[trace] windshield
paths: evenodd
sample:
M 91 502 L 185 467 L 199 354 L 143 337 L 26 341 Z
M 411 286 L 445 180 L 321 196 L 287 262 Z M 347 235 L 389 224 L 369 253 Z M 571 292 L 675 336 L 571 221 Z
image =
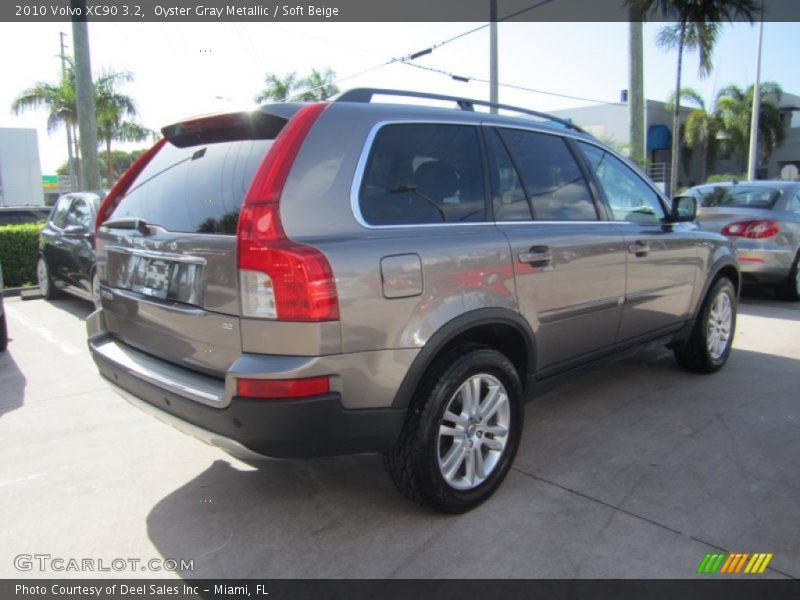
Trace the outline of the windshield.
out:
M 781 194 L 779 189 L 758 186 L 736 185 L 723 187 L 701 188 L 696 190 L 700 195 L 701 207 L 725 207 L 771 209 Z

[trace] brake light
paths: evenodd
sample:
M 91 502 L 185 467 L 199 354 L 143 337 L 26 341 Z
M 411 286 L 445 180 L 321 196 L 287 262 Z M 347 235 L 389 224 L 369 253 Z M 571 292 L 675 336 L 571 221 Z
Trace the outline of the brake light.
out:
M 777 221 L 766 219 L 758 219 L 760 220 L 743 221 L 731 223 L 725 226 L 721 232 L 723 235 L 735 237 L 742 237 L 750 239 L 762 239 L 772 237 L 779 233 L 779 225 Z
M 307 397 L 325 394 L 330 391 L 329 378 L 324 376 L 299 379 L 277 380 L 237 379 L 237 395 L 242 398 L 265 399 L 278 399 Z
M 339 319 L 338 299 L 332 271 L 324 254 L 315 248 L 292 241 L 285 234 L 280 217 L 280 198 L 291 167 L 311 127 L 327 105 L 321 102 L 302 107 L 282 129 L 264 158 L 246 194 L 239 217 L 237 232 L 238 262 L 243 316 L 291 321 L 330 321 Z
M 115 183 L 102 202 L 98 210 L 95 227 L 96 230 L 108 219 L 120 202 L 136 178 L 157 153 L 166 142 L 166 138 L 161 138 L 159 141 L 137 159 L 132 164 Z

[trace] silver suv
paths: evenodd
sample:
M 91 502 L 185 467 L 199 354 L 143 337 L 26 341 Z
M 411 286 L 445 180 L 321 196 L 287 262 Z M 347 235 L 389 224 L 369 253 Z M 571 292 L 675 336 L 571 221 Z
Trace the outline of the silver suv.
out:
M 89 346 L 102 375 L 133 404 L 182 430 L 240 457 L 305 457 L 366 452 L 382 453 L 394 484 L 411 499 L 446 512 L 465 512 L 496 491 L 511 466 L 522 432 L 524 403 L 562 375 L 643 344 L 668 344 L 682 367 L 707 374 L 721 368 L 731 351 L 740 275 L 728 240 L 694 225 L 695 200 L 683 196 L 670 205 L 636 167 L 577 127 L 544 114 L 496 104 L 522 118 L 474 111 L 481 102 L 427 94 L 363 89 L 346 92 L 330 103 L 267 105 L 256 111 L 197 118 L 163 128 L 164 138 L 137 161 L 108 194 L 99 210 L 96 249 L 102 307 L 88 319 Z M 455 103 L 456 109 L 373 102 L 374 96 L 407 96 Z

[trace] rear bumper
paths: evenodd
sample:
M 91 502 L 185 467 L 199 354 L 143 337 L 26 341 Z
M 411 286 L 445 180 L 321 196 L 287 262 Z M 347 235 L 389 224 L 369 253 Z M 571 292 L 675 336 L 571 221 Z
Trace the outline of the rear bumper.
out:
M 795 256 L 794 250 L 774 245 L 768 246 L 737 240 L 735 250 L 744 283 L 756 283 L 767 284 L 780 283 L 786 279 L 790 274 Z
M 115 355 L 103 350 L 109 343 L 107 336 L 101 335 L 89 339 L 89 348 L 101 374 L 115 390 L 132 404 L 181 431 L 243 459 L 274 458 L 306 458 L 357 453 L 381 453 L 390 450 L 397 439 L 405 417 L 405 410 L 392 408 L 348 409 L 343 407 L 339 391 L 307 398 L 287 400 L 256 400 L 233 397 L 222 406 L 187 397 L 188 393 L 210 392 L 210 386 L 187 390 L 185 385 L 172 386 L 156 373 L 148 369 L 149 365 L 114 359 Z M 218 384 L 223 390 L 225 385 L 221 379 Z

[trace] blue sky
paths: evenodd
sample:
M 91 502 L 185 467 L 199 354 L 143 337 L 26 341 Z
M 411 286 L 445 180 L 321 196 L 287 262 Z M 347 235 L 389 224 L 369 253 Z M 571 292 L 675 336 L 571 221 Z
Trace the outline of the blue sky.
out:
M 286 23 L 221 23 L 201 24 L 123 23 L 95 23 L 89 25 L 93 69 L 131 70 L 137 79 L 124 90 L 137 100 L 143 123 L 154 130 L 186 116 L 252 106 L 252 97 L 260 88 L 265 72 L 283 73 L 331 66 L 340 78 L 374 67 L 394 57 L 404 56 L 480 25 L 475 23 Z M 601 101 L 618 101 L 620 90 L 627 87 L 628 23 L 503 23 L 499 25 L 501 82 Z M 17 93 L 38 80 L 54 81 L 58 76 L 58 31 L 72 32 L 68 23 L 17 24 L 1 23 L 0 28 L 0 53 L 6 58 L 2 69 L 3 85 L 0 91 L 0 126 L 37 127 L 43 173 L 52 173 L 65 158 L 66 146 L 63 129 L 51 135 L 44 130 L 44 111 L 12 116 L 9 106 Z M 687 55 L 684 66 L 684 84 L 697 88 L 709 101 L 720 88 L 731 83 L 746 86 L 754 82 L 756 25 L 725 25 L 715 53 L 715 70 L 705 81 L 697 78 L 697 56 Z M 389 87 L 488 98 L 488 85 L 476 82 L 460 83 L 443 76 L 396 63 L 344 81 L 340 87 Z M 797 63 L 797 41 L 800 37 L 800 23 L 765 23 L 761 79 L 779 81 L 788 93 L 800 94 L 800 70 Z M 460 75 L 488 79 L 488 27 L 446 45 L 416 62 Z M 645 91 L 647 98 L 664 100 L 674 87 L 676 56 L 656 48 L 654 39 L 661 24 L 645 25 Z M 590 104 L 549 95 L 500 88 L 501 101 L 545 111 Z

